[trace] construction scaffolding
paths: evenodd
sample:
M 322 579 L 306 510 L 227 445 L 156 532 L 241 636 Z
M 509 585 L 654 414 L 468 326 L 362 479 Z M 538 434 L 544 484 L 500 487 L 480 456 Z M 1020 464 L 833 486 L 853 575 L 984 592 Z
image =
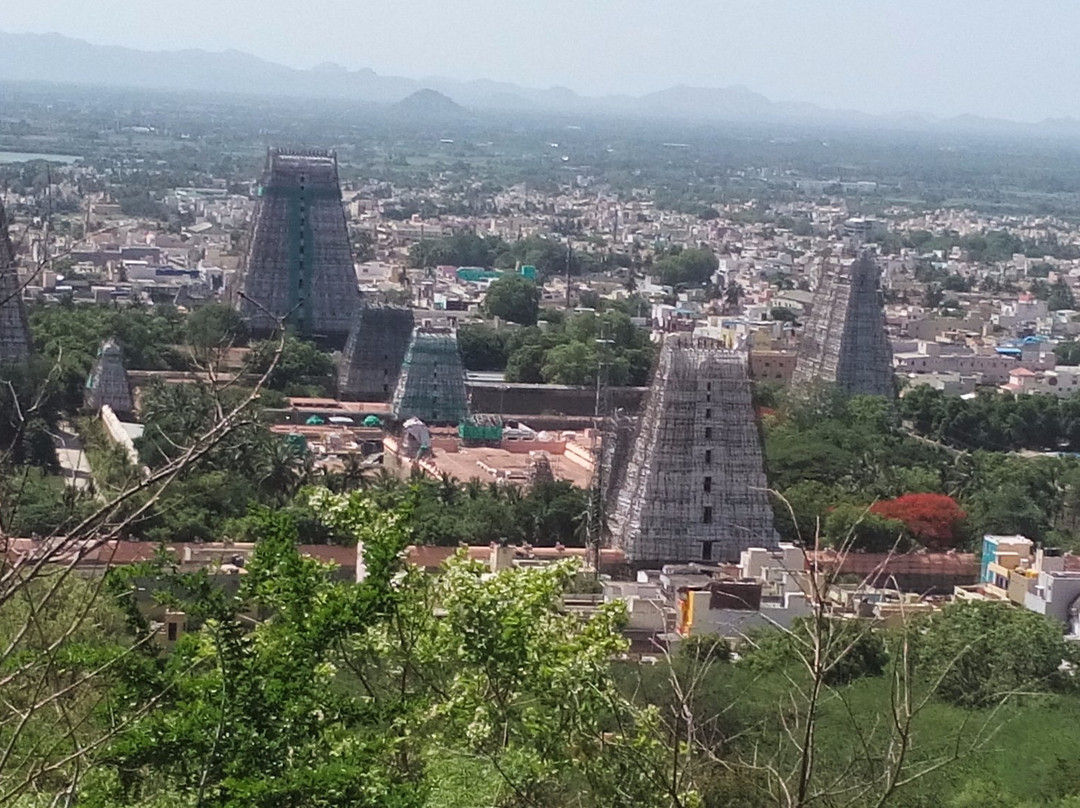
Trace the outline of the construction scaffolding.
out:
M 339 349 L 346 342 L 360 300 L 339 184 L 336 154 L 327 151 L 270 149 L 268 153 L 253 232 L 246 257 L 240 308 L 253 334 L 263 337 L 275 329 L 279 317 L 303 335 Z
M 398 380 L 391 406 L 394 415 L 400 422 L 415 417 L 430 425 L 457 425 L 469 416 L 468 400 L 465 384 L 465 373 L 455 331 L 448 329 L 418 328 L 413 333 Z
M 503 436 L 503 422 L 501 416 L 490 414 L 472 415 L 458 423 L 458 436 L 468 446 L 492 445 L 497 446 L 501 443 Z
M 702 561 L 735 561 L 747 547 L 776 547 L 778 539 L 768 496 L 758 429 L 755 420 L 745 353 L 728 350 L 716 340 L 669 335 L 663 343 L 657 367 L 624 469 L 617 470 L 607 512 L 612 541 L 633 564 Z
M 407 350 L 414 325 L 414 317 L 411 309 L 393 306 L 363 304 L 358 308 L 342 356 L 338 387 L 339 397 L 344 400 L 387 401 L 393 395 Z
M 792 389 L 805 391 L 822 384 L 834 384 L 849 395 L 875 395 L 891 397 L 895 395 L 892 352 L 886 331 L 880 284 L 880 270 L 871 255 L 864 253 L 852 262 L 834 262 L 823 267 L 821 280 L 815 292 L 812 311 L 806 324 L 792 381 Z
M 112 338 L 103 343 L 98 352 L 96 360 L 87 379 L 84 394 L 84 408 L 97 413 L 103 406 L 108 405 L 119 418 L 130 417 L 134 410 L 134 406 L 130 383 L 123 361 L 120 346 Z
M 3 205 L 0 202 L 0 364 L 26 362 L 31 352 L 31 341 L 26 311 L 16 265 L 14 249 L 10 240 L 8 223 Z

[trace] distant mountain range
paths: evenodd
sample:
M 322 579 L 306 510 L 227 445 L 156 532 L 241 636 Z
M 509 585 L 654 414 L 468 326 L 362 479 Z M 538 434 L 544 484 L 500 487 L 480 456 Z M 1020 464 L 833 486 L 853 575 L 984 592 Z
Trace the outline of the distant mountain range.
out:
M 15 34 L 0 32 L 0 80 L 31 81 L 86 85 L 339 99 L 395 106 L 391 114 L 407 117 L 462 119 L 469 111 L 493 110 L 607 114 L 695 121 L 775 122 L 888 126 L 903 129 L 1036 130 L 1059 135 L 1080 133 L 1080 121 L 1061 118 L 1035 125 L 966 116 L 938 118 L 913 112 L 881 117 L 853 111 L 831 110 L 809 104 L 777 103 L 742 86 L 715 88 L 679 86 L 640 96 L 584 97 L 565 87 L 538 89 L 490 80 L 462 81 L 434 77 L 421 80 L 379 75 L 370 69 L 351 70 L 329 62 L 307 70 L 292 68 L 235 50 L 220 52 L 189 50 L 154 52 L 122 47 L 97 45 L 56 34 Z
M 391 115 L 402 120 L 430 121 L 461 120 L 469 117 L 469 112 L 463 107 L 442 93 L 426 88 L 415 92 L 393 105 L 390 109 Z

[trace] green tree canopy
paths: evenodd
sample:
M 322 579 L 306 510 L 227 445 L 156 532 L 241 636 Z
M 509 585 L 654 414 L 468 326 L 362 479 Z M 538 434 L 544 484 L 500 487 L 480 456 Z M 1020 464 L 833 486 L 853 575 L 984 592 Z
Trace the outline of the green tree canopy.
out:
M 532 281 L 518 274 L 506 274 L 492 282 L 486 291 L 483 303 L 485 312 L 489 315 L 523 325 L 534 325 L 537 320 L 541 295 L 539 287 Z
M 466 370 L 491 371 L 505 370 L 508 359 L 508 342 L 509 332 L 495 329 L 483 324 L 470 324 L 458 328 L 458 344 Z
M 288 395 L 314 395 L 319 396 L 332 394 L 335 369 L 333 358 L 330 354 L 319 349 L 313 342 L 288 334 L 285 339 L 280 358 L 266 382 L 269 389 L 282 391 Z M 278 340 L 267 340 L 255 343 L 252 347 L 252 370 L 257 373 L 263 373 L 271 366 L 278 349 Z
M 916 641 L 917 663 L 925 679 L 940 682 L 938 692 L 942 699 L 964 706 L 986 706 L 1019 694 L 1065 687 L 1069 681 L 1060 671 L 1063 661 L 1073 659 L 1075 653 L 1064 639 L 1062 627 L 1044 616 L 1006 602 L 976 601 L 954 601 L 926 618 Z
M 222 352 L 232 347 L 247 345 L 248 331 L 246 323 L 235 308 L 219 303 L 211 303 L 197 309 L 189 315 L 184 325 L 185 339 L 198 360 L 204 362 L 217 362 L 221 357 Z
M 702 248 L 690 248 L 663 258 L 656 263 L 654 269 L 662 284 L 673 286 L 701 286 L 706 284 L 719 267 L 719 261 L 710 249 Z
M 608 383 L 615 386 L 645 384 L 653 361 L 654 348 L 646 331 L 635 326 L 627 314 L 616 309 L 599 312 L 581 312 L 562 319 L 543 331 L 533 328 L 516 330 L 507 340 L 506 380 L 530 383 L 595 384 L 597 369 L 602 359 L 606 367 Z
M 335 576 L 330 568 L 298 554 L 296 523 L 280 513 L 265 511 L 257 517 L 260 538 L 235 595 L 212 587 L 204 574 L 175 575 L 162 566 L 130 572 L 116 582 L 139 625 L 134 599 L 139 586 L 152 586 L 188 614 L 189 629 L 166 658 L 156 658 L 152 644 L 142 652 L 147 658 L 118 669 L 111 717 L 121 728 L 95 756 L 95 773 L 83 782 L 79 797 L 91 805 L 142 806 L 153 804 L 272 807 L 416 808 L 468 797 L 470 805 L 574 805 L 603 808 L 696 804 L 691 781 L 671 772 L 672 748 L 654 710 L 637 706 L 620 691 L 611 673 L 611 658 L 628 647 L 620 635 L 623 607 L 609 603 L 585 619 L 562 608 L 561 597 L 577 572 L 572 561 L 540 569 L 506 569 L 491 576 L 485 566 L 458 556 L 436 577 L 402 566 L 401 553 L 410 539 L 403 511 L 379 508 L 367 495 L 335 496 L 323 491 L 312 494 L 312 505 L 329 524 L 351 533 L 362 549 L 365 574 L 361 582 Z M 448 772 L 463 769 L 471 775 L 463 781 Z
M 1047 297 L 1047 305 L 1050 311 L 1065 310 L 1075 310 L 1076 304 L 1074 294 L 1070 286 L 1063 280 L 1058 280 L 1054 284 L 1050 285 Z
M 483 237 L 470 233 L 462 233 L 439 239 L 426 240 L 418 242 L 409 249 L 410 263 L 415 267 L 432 267 L 441 265 L 478 267 L 487 268 L 494 266 L 496 257 L 507 249 L 506 242 L 497 237 Z
M 825 519 L 823 531 L 825 542 L 830 545 L 856 551 L 879 553 L 905 550 L 908 546 L 909 540 L 904 524 L 898 520 L 886 518 L 869 510 L 867 506 L 840 503 L 830 509 Z
M 1080 343 L 1073 341 L 1065 341 L 1055 345 L 1053 350 L 1057 358 L 1057 364 L 1065 366 L 1073 366 L 1080 365 Z

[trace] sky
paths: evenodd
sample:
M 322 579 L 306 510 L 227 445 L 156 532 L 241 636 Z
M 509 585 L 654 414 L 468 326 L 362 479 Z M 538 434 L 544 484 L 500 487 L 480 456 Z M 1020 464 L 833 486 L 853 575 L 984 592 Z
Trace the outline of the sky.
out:
M 1080 3 L 1068 0 L 650 0 L 173 0 L 0 0 L 0 29 L 11 32 L 54 32 L 98 43 L 156 50 L 191 48 L 238 50 L 303 69 L 329 60 L 351 69 L 369 68 L 386 75 L 500 80 L 536 87 L 565 86 L 585 95 L 642 94 L 680 84 L 716 87 L 743 85 L 772 99 L 878 113 L 915 111 L 943 115 L 969 114 L 1032 121 L 1080 114 L 1080 49 L 1074 40 L 1080 29 Z

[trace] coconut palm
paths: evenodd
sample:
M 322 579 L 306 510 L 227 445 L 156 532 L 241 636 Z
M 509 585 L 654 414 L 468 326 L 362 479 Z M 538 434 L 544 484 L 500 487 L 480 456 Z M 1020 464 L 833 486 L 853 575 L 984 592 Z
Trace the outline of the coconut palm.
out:
M 262 443 L 259 456 L 255 463 L 259 489 L 266 495 L 283 504 L 289 500 L 300 486 L 301 476 L 305 466 L 305 459 L 296 448 L 283 440 L 273 438 Z
M 464 492 L 469 499 L 474 501 L 480 499 L 484 493 L 484 486 L 481 480 L 475 477 L 468 480 L 464 487 Z
M 371 482 L 372 478 L 378 470 L 382 469 L 382 452 L 363 456 L 352 454 L 346 456 L 343 461 L 344 468 L 341 476 L 344 490 L 348 491 L 367 488 Z
M 444 472 L 441 476 L 439 481 L 437 497 L 442 504 L 447 505 L 452 505 L 456 501 L 459 491 L 457 483 L 452 476 Z

